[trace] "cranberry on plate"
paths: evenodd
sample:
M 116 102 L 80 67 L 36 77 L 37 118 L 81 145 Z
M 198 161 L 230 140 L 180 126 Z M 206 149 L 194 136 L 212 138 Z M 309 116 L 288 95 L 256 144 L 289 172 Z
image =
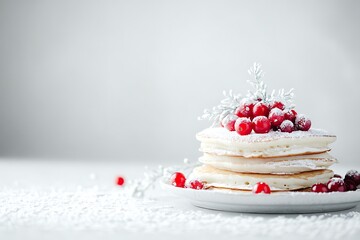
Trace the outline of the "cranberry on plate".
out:
M 346 189 L 346 185 L 343 179 L 337 178 L 332 178 L 328 181 L 327 186 L 330 192 L 344 192 L 348 189 Z
M 329 192 L 329 189 L 328 189 L 326 184 L 320 183 L 316 183 L 318 184 L 314 184 L 311 189 L 312 192 L 321 193 Z
M 204 188 L 204 184 L 201 182 L 197 180 L 193 180 L 189 182 L 189 188 L 197 190 L 200 190 Z
M 259 182 L 255 184 L 252 190 L 253 193 L 258 194 L 260 193 L 269 194 L 271 193 L 271 189 L 270 189 L 269 185 L 263 182 Z
M 176 173 L 173 173 L 170 179 L 171 184 L 176 187 L 184 188 L 186 180 L 186 179 L 183 173 L 179 172 L 174 172 Z

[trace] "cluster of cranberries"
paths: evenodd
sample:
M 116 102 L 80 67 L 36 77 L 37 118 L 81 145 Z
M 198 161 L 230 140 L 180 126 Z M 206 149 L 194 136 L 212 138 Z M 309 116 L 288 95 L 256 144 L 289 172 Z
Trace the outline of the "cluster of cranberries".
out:
M 340 175 L 336 174 L 326 183 L 328 184 L 320 183 L 315 184 L 311 187 L 312 192 L 322 193 L 329 192 L 337 192 L 354 191 L 358 188 L 360 188 L 360 173 L 355 170 L 351 170 L 346 173 L 344 180 Z
M 297 114 L 296 110 L 285 110 L 285 106 L 282 102 L 276 101 L 270 104 L 260 101 L 254 102 L 247 99 L 244 99 L 234 113 L 224 118 L 221 123 L 223 127 L 231 131 L 235 131 L 241 135 L 249 135 L 253 129 L 255 133 L 267 133 L 271 130 L 292 133 L 290 132 L 298 130 L 307 131 L 311 128 L 311 120 L 302 114 Z
M 204 184 L 201 182 L 197 180 L 193 180 L 188 183 L 188 185 L 186 185 L 186 178 L 183 173 L 179 172 L 174 172 L 176 173 L 173 173 L 170 179 L 171 184 L 176 187 L 185 188 L 189 188 L 193 189 L 200 190 L 204 188 Z

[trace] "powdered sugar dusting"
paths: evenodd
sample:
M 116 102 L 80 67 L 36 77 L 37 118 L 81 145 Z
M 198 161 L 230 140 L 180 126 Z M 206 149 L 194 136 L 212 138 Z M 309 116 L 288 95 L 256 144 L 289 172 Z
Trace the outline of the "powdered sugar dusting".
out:
M 112 175 L 117 171 L 124 174 L 128 185 L 132 179 L 139 177 L 143 178 L 143 164 L 110 165 L 110 169 L 119 169 L 112 173 L 106 168 L 107 164 L 101 163 L 92 164 L 88 162 L 79 164 L 50 161 L 46 162 L 15 161 L 1 161 L 0 203 L 0 239 L 7 239 L 130 239 L 142 239 L 145 233 L 147 239 L 184 239 L 184 236 L 201 239 L 310 239 L 350 239 L 360 234 L 360 207 L 348 211 L 324 214 L 286 215 L 266 215 L 233 213 L 214 211 L 193 207 L 186 198 L 171 195 L 169 191 L 161 190 L 158 184 L 154 184 L 155 188 L 150 188 L 143 198 L 132 197 L 125 188 L 114 186 Z M 38 176 L 50 171 L 49 177 L 44 176 L 38 181 L 33 177 Z M 340 174 L 345 173 L 348 168 L 336 170 Z M 190 162 L 187 158 L 183 167 L 187 168 Z M 60 177 L 64 171 L 68 173 L 65 179 Z M 33 237 L 27 235 L 30 229 Z M 55 179 L 60 179 L 59 185 Z M 294 194 L 294 198 L 299 197 Z
M 140 233 L 166 233 L 171 235 L 195 232 L 209 236 L 226 237 L 244 236 L 248 238 L 261 238 L 265 237 L 276 239 L 286 236 L 298 239 L 314 239 L 320 237 L 324 239 L 340 239 L 360 234 L 360 214 L 357 210 L 344 213 L 290 216 L 286 215 L 273 215 L 265 216 L 246 214 L 232 214 L 185 207 L 179 203 L 174 204 L 176 197 L 169 201 L 165 198 L 156 200 L 132 198 L 120 191 L 114 189 L 105 191 L 100 191 L 95 188 L 81 189 L 75 192 L 64 189 L 15 189 L 3 188 L 0 192 L 0 198 L 3 202 L 0 206 L 0 231 L 16 230 L 26 227 L 60 231 L 86 231 L 93 230 L 117 234 L 117 232 Z

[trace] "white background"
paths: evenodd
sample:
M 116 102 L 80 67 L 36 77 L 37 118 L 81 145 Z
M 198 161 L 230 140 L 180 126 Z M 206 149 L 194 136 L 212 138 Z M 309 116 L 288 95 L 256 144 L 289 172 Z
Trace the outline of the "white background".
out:
M 340 162 L 348 164 L 359 164 L 360 149 L 358 141 L 360 133 L 359 126 L 360 26 L 360 1 L 107 1 L 16 1 L 0 0 L 0 156 L 13 157 L 113 160 L 123 161 L 136 160 L 179 162 L 185 157 L 197 158 L 199 144 L 195 139 L 195 133 L 208 126 L 209 122 L 198 122 L 197 118 L 205 108 L 211 107 L 220 101 L 223 90 L 232 89 L 245 94 L 249 86 L 246 82 L 248 69 L 254 61 L 261 62 L 266 73 L 266 81 L 270 89 L 295 87 L 297 111 L 309 115 L 315 127 L 327 129 L 338 136 L 333 152 Z

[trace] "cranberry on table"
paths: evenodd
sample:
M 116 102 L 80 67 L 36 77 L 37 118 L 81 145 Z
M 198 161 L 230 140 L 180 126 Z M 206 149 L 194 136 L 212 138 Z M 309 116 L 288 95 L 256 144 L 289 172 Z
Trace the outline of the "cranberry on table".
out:
M 125 179 L 123 177 L 119 176 L 116 178 L 116 184 L 120 186 L 123 186 L 125 182 Z
M 344 192 L 348 189 L 346 189 L 346 185 L 343 179 L 337 178 L 332 178 L 328 181 L 327 186 L 327 188 L 332 192 Z
M 259 182 L 255 184 L 252 190 L 253 193 L 258 194 L 260 193 L 269 194 L 271 193 L 271 189 L 270 189 L 269 185 L 265 184 L 267 183 L 261 182 Z
M 268 116 L 269 112 L 269 108 L 268 105 L 262 102 L 259 102 L 255 104 L 253 108 L 253 112 L 252 113 L 253 117 L 262 116 Z
M 197 190 L 200 190 L 204 188 L 204 184 L 201 182 L 197 180 L 193 180 L 189 182 L 189 188 Z
M 272 127 L 279 127 L 284 120 L 285 118 L 283 111 L 278 108 L 274 108 L 269 112 L 269 116 L 268 118 L 271 123 Z
M 294 124 L 289 120 L 284 120 L 281 124 L 279 128 L 281 132 L 286 132 L 290 133 L 293 132 L 294 128 Z
M 267 133 L 269 132 L 271 128 L 271 124 L 267 117 L 263 116 L 258 116 L 254 118 L 252 122 L 253 124 L 253 128 L 256 134 L 257 133 Z
M 251 133 L 253 128 L 252 127 L 252 123 L 250 119 L 248 118 L 238 118 L 235 123 L 235 128 L 236 132 L 240 134 L 241 135 L 247 135 Z
M 329 192 L 329 190 L 325 184 L 321 183 L 316 183 L 318 184 L 314 184 L 311 189 L 312 192 L 320 193 L 324 193 Z
M 311 125 L 311 120 L 309 118 L 302 114 L 298 114 L 300 115 L 297 115 L 295 121 L 295 125 L 296 129 L 303 131 L 308 131 L 310 129 Z
M 348 180 L 352 180 L 356 185 L 356 186 L 360 184 L 360 173 L 358 171 L 354 170 L 350 170 L 346 173 L 345 177 L 345 181 Z
M 170 179 L 171 184 L 176 187 L 184 188 L 186 180 L 186 179 L 183 173 L 179 172 L 174 172 L 176 173 L 173 173 Z

